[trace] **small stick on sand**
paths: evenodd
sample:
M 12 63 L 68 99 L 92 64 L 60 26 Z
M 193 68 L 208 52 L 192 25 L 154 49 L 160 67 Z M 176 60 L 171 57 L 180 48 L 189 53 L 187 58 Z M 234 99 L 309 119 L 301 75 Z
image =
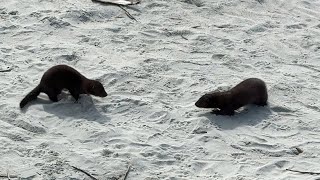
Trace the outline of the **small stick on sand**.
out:
M 187 40 L 189 40 L 181 34 L 180 36 L 184 39 Z
M 140 3 L 140 0 L 91 0 L 93 1 L 107 4 L 118 5 L 134 5 Z
M 125 13 L 129 18 L 134 20 L 137 21 L 122 5 L 118 5 L 121 9 L 125 11 Z
M 303 174 L 317 175 L 320 175 L 320 173 L 316 172 L 313 172 L 301 171 L 296 170 L 286 169 L 288 171 L 295 172 Z
M 123 180 L 127 180 L 126 179 L 129 173 L 131 166 L 132 165 L 129 165 L 125 175 L 123 179 Z
M 94 176 L 87 172 L 81 169 L 74 166 L 70 166 L 72 167 L 76 170 L 77 170 L 85 174 L 90 177 L 94 180 L 98 180 L 98 179 L 94 177 Z
M 11 175 L 11 177 L 8 173 L 5 175 L 0 175 L 0 178 L 9 178 L 7 179 L 11 180 L 11 178 L 17 178 L 19 177 L 15 175 Z
M 11 68 L 9 68 L 5 70 L 0 70 L 0 72 L 11 72 L 9 71 L 13 70 L 12 66 Z
M 11 178 L 18 178 L 18 176 L 16 175 L 11 175 L 10 177 L 9 173 L 9 170 L 7 170 L 7 174 L 6 175 L 2 174 L 0 174 L 0 178 L 8 178 L 6 179 L 11 180 Z

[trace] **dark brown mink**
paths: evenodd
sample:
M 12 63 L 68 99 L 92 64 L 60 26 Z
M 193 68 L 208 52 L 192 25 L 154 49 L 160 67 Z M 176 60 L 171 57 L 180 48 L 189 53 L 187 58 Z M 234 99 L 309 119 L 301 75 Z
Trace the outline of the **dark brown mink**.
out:
M 212 112 L 218 115 L 234 115 L 234 111 L 245 105 L 250 104 L 255 104 L 259 106 L 263 106 L 267 105 L 268 96 L 265 82 L 260 79 L 256 78 L 250 78 L 243 81 L 228 91 L 208 93 L 202 96 L 195 104 L 198 108 L 214 108 L 216 109 Z
M 79 99 L 79 95 L 82 94 L 94 95 L 95 96 L 104 97 L 108 96 L 103 86 L 99 81 L 88 79 L 73 68 L 66 65 L 57 65 L 52 67 L 45 72 L 42 77 L 39 85 L 35 87 L 32 91 L 28 93 L 24 99 L 20 103 L 20 108 L 22 108 L 29 102 L 36 99 L 38 95 L 42 92 L 48 95 L 49 99 L 54 102 L 57 102 L 58 100 L 57 96 L 61 93 L 63 89 L 67 89 L 73 97 L 77 100 Z

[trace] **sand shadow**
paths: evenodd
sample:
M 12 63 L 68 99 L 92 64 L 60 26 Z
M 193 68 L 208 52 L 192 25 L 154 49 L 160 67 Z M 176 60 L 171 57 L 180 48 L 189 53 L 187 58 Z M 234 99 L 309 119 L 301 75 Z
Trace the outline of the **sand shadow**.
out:
M 59 95 L 60 97 L 58 102 L 53 102 L 48 99 L 46 99 L 38 98 L 37 100 L 33 101 L 26 105 L 26 107 L 21 111 L 23 112 L 27 111 L 28 107 L 33 105 L 34 104 L 43 104 L 43 109 L 48 113 L 53 114 L 61 119 L 71 120 L 74 119 L 85 119 L 89 121 L 94 121 L 102 124 L 107 122 L 111 120 L 112 119 L 100 113 L 97 109 L 95 105 L 91 96 L 85 95 L 80 95 L 78 102 L 75 102 L 75 100 L 71 95 L 64 93 L 63 93 Z
M 268 118 L 272 113 L 271 109 L 267 106 L 263 107 L 259 107 L 254 105 L 249 105 L 242 110 L 238 112 L 236 112 L 234 116 L 225 116 L 212 114 L 211 111 L 210 111 L 199 116 L 203 116 L 209 119 L 211 123 L 224 130 L 231 130 L 241 126 L 254 126 L 258 124 L 262 121 L 268 119 Z

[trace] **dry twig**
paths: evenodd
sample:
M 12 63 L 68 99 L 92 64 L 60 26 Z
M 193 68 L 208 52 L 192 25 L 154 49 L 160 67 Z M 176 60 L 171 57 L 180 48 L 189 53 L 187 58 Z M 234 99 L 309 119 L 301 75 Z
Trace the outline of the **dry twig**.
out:
M 187 38 L 182 35 L 180 35 L 183 39 L 188 40 Z
M 122 5 L 119 5 L 119 6 L 125 13 L 129 18 L 134 20 L 137 21 Z
M 315 172 L 301 171 L 289 169 L 285 169 L 288 171 L 295 172 L 303 174 L 317 175 L 320 175 L 320 173 L 319 172 Z
M 127 0 L 91 0 L 93 1 L 101 3 L 116 5 L 134 5 L 140 3 L 140 0 L 129 0 L 131 1 Z
M 4 70 L 0 70 L 0 72 L 9 72 L 14 69 L 12 67 Z
M 14 175 L 10 175 L 7 173 L 6 175 L 2 175 L 4 174 L 0 175 L 0 178 L 8 178 L 8 180 L 11 180 L 11 178 L 18 178 L 18 176 Z
M 74 166 L 70 166 L 72 167 L 76 170 L 77 170 L 85 174 L 94 180 L 98 180 L 98 179 L 94 177 L 94 176 L 87 172 L 81 169 Z
M 127 180 L 126 179 L 129 173 L 131 166 L 132 165 L 129 165 L 125 175 L 123 179 L 123 180 Z

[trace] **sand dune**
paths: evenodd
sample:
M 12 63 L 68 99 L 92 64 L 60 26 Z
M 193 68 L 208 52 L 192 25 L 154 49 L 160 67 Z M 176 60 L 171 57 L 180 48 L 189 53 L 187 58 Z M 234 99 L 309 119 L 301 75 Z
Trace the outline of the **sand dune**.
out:
M 145 1 L 125 9 L 138 21 L 128 18 L 122 9 L 116 6 L 110 6 L 83 0 L 74 1 L 40 0 L 20 1 L 1 1 L 0 14 L 0 71 L 1 81 L 0 161 L 0 175 L 10 174 L 13 179 L 91 179 L 71 166 L 75 166 L 88 172 L 98 179 L 122 179 L 131 165 L 127 179 L 231 179 L 319 179 L 320 175 L 315 175 L 286 171 L 286 169 L 320 172 L 319 160 L 320 84 L 320 0 L 289 1 L 275 0 L 247 0 L 215 1 L 205 0 Z M 23 97 L 37 85 L 43 73 L 50 67 L 58 64 L 66 64 L 75 68 L 87 77 L 100 80 L 104 85 L 109 96 L 105 98 L 82 96 L 77 104 L 68 93 L 61 95 L 59 103 L 50 103 L 44 93 L 21 112 L 18 105 Z M 270 98 L 268 108 L 249 106 L 233 117 L 215 116 L 209 110 L 196 108 L 193 103 L 207 91 L 228 89 L 248 77 L 262 78 L 267 84 Z M 304 150 L 300 155 L 296 147 Z

